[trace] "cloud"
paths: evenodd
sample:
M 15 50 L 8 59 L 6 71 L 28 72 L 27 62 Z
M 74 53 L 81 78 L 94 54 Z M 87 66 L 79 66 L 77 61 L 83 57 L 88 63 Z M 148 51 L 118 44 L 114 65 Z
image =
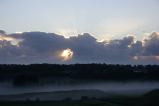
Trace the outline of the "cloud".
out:
M 149 37 L 148 39 L 145 39 L 145 44 L 144 45 L 145 51 L 145 55 L 151 55 L 151 56 L 155 55 L 159 55 L 159 33 L 157 32 L 153 32 Z
M 19 64 L 42 63 L 104 63 L 127 64 L 158 64 L 159 58 L 159 33 L 155 32 L 149 35 L 149 37 L 142 42 L 143 41 L 135 41 L 135 40 L 134 36 L 128 36 L 121 39 L 110 40 L 108 41 L 98 42 L 97 39 L 88 33 L 81 34 L 77 36 L 73 36 L 69 38 L 65 38 L 64 36 L 53 33 L 39 32 L 28 32 L 18 33 L 6 34 L 5 31 L 0 31 L 0 63 L 3 64 L 7 63 L 8 64 Z M 66 62 L 67 61 L 62 61 L 59 55 L 63 50 L 67 49 L 68 48 L 72 50 L 74 55 L 72 59 Z
M 4 30 L 0 30 L 0 34 L 5 34 L 6 32 Z

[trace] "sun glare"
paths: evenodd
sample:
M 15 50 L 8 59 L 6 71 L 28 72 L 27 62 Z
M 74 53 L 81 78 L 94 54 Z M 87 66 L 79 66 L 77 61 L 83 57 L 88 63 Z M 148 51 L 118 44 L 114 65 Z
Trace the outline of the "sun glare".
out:
M 63 50 L 61 54 L 61 58 L 62 57 L 64 61 L 70 60 L 73 56 L 73 51 L 71 49 L 67 48 L 68 49 Z

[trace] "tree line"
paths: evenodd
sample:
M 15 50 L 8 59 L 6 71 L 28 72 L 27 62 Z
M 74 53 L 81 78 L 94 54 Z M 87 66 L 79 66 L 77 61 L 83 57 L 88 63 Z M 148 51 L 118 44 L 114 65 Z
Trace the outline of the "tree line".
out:
M 32 64 L 28 65 L 12 64 L 1 64 L 0 67 L 0 78 L 8 78 L 20 76 L 20 78 L 30 78 L 31 76 L 39 78 L 44 77 L 66 77 L 84 79 L 100 79 L 121 80 L 142 79 L 152 79 L 158 80 L 159 78 L 159 65 L 129 65 L 109 64 L 72 64 L 68 65 L 64 64 Z

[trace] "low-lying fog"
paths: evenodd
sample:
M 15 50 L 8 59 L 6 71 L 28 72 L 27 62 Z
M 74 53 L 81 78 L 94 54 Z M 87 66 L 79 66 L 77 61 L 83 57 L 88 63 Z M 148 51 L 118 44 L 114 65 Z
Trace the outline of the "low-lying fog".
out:
M 96 81 L 92 80 L 79 80 L 63 79 L 59 78 L 61 79 L 49 79 L 40 81 L 39 84 L 31 85 L 20 86 L 16 86 L 12 84 L 12 81 L 6 81 L 0 82 L 0 95 L 17 94 L 26 93 L 45 92 L 61 91 L 80 90 L 90 90 L 88 89 L 96 90 L 100 90 L 108 93 L 117 94 L 130 95 L 128 94 L 136 95 L 140 95 L 151 90 L 155 89 L 159 89 L 159 81 L 129 81 L 125 82 L 117 81 L 106 81 L 100 80 Z

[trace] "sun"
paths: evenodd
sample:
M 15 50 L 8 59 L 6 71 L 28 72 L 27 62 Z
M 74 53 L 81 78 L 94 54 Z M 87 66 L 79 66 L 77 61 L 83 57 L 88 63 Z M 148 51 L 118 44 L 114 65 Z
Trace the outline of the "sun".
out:
M 73 51 L 71 49 L 67 48 L 68 49 L 63 50 L 61 54 L 61 58 L 62 57 L 64 61 L 70 60 L 73 56 Z

